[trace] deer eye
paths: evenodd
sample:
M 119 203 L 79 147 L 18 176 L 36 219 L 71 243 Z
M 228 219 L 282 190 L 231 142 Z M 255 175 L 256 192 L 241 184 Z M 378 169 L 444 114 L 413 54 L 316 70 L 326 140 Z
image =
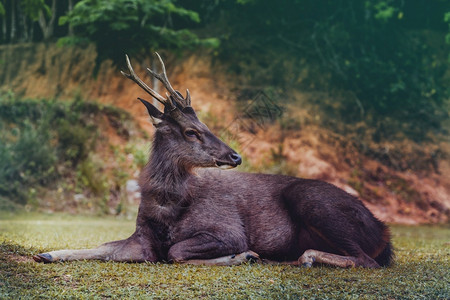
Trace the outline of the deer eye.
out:
M 199 139 L 199 135 L 197 131 L 193 130 L 186 130 L 185 133 L 186 136 L 189 137 L 194 138 L 194 137 Z

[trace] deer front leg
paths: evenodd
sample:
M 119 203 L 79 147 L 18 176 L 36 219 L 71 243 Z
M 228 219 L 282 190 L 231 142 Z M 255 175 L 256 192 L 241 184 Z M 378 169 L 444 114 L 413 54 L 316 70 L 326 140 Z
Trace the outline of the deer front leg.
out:
M 37 262 L 49 263 L 56 262 L 66 261 L 83 260 L 109 260 L 114 257 L 109 256 L 113 253 L 111 252 L 108 246 L 102 245 L 100 247 L 92 249 L 88 249 L 70 250 L 71 249 L 63 250 L 58 250 L 45 253 L 38 254 L 33 256 L 33 259 Z
M 169 249 L 168 258 L 171 261 L 184 264 L 203 265 L 237 265 L 250 260 L 258 260 L 259 258 L 258 254 L 248 249 L 246 243 L 237 241 L 227 242 L 220 240 L 208 233 L 200 233 L 191 238 L 182 241 L 175 244 Z
M 110 242 L 103 244 L 97 248 L 91 249 L 69 250 L 60 250 L 43 253 L 33 256 L 33 259 L 37 262 L 49 263 L 63 261 L 86 260 L 119 261 L 117 262 L 133 262 L 156 261 L 156 257 L 149 246 L 147 249 L 137 235 L 132 235 L 129 239 Z

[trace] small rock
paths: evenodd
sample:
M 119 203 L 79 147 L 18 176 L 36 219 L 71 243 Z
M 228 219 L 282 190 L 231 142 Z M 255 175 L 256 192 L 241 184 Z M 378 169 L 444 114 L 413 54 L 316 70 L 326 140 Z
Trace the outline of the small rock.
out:
M 85 194 L 75 194 L 74 197 L 74 201 L 77 203 L 79 203 L 87 199 L 86 198 L 84 195 Z
M 131 179 L 126 182 L 126 190 L 127 198 L 129 203 L 135 203 L 140 201 L 140 188 L 137 180 Z

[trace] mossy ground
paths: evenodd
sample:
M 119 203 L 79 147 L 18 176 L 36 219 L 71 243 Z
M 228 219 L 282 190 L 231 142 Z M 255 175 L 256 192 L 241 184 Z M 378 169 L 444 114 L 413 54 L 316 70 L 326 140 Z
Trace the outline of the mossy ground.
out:
M 109 298 L 121 298 L 194 299 L 198 298 L 229 299 L 374 299 L 450 299 L 450 229 L 446 227 L 410 227 L 392 226 L 394 245 L 396 249 L 396 262 L 392 267 L 373 270 L 359 268 L 341 269 L 323 266 L 307 268 L 253 264 L 229 267 L 212 267 L 147 263 L 139 264 L 89 261 L 49 264 L 37 264 L 29 258 L 32 254 L 55 249 L 93 247 L 104 242 L 128 237 L 134 230 L 134 221 L 107 217 L 80 217 L 60 215 L 18 214 L 0 216 L 0 299 L 39 298 L 72 298 L 76 299 Z

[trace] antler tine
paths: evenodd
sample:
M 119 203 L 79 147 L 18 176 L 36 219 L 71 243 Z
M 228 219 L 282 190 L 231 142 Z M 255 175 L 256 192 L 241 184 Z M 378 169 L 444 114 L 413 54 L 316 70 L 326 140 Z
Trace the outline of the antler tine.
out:
M 191 106 L 191 98 L 190 93 L 188 89 L 186 89 L 186 97 L 185 99 L 188 106 Z
M 190 106 L 190 101 L 185 101 L 188 99 L 183 99 L 183 97 L 177 92 L 175 90 L 170 83 L 167 76 L 165 65 L 162 59 L 159 54 L 155 52 L 160 62 L 162 70 L 162 73 L 157 73 L 149 68 L 147 68 L 147 71 L 153 76 L 159 80 L 165 87 L 169 93 L 174 99 L 179 104 L 184 107 L 189 106 Z
M 123 75 L 129 79 L 130 79 L 136 83 L 149 94 L 154 98 L 164 105 L 168 104 L 172 105 L 168 100 L 149 87 L 149 86 L 140 79 L 134 71 L 130 62 L 128 55 L 126 55 L 126 59 L 127 65 L 129 72 L 129 74 L 126 73 L 122 71 L 120 71 Z

